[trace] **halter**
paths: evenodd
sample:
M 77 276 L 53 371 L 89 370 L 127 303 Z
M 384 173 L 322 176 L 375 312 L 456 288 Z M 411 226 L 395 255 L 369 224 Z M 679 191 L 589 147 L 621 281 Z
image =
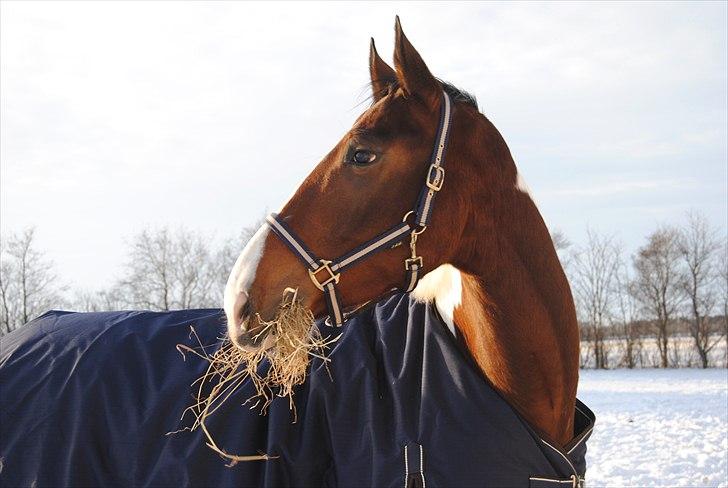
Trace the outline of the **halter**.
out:
M 425 231 L 430 220 L 435 196 L 442 189 L 445 173 L 443 166 L 451 121 L 451 99 L 444 91 L 435 143 L 424 185 L 420 193 L 415 209 L 406 213 L 401 222 L 375 237 L 363 243 L 344 255 L 332 260 L 320 259 L 305 245 L 301 238 L 294 233 L 276 213 L 267 216 L 267 222 L 273 231 L 307 267 L 310 278 L 315 286 L 324 293 L 331 322 L 339 328 L 347 319 L 342 309 L 337 287 L 343 271 L 364 259 L 384 249 L 397 247 L 409 234 L 411 255 L 404 262 L 405 272 L 405 291 L 409 292 L 414 289 L 420 277 L 420 272 L 423 267 L 423 258 L 417 254 L 416 245 L 418 236 Z M 413 215 L 412 225 L 407 221 Z

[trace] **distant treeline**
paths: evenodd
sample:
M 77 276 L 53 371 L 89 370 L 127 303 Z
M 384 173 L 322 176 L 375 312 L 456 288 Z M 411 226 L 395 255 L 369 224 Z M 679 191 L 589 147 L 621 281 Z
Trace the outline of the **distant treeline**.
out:
M 72 289 L 55 274 L 54 266 L 35 245 L 35 229 L 3 237 L 1 242 L 0 281 L 0 336 L 21 326 L 49 309 L 67 309 L 85 312 L 131 309 L 165 310 L 197 308 L 216 308 L 222 305 L 222 295 L 228 276 L 241 249 L 253 234 L 255 228 L 246 228 L 235 238 L 227 238 L 215 247 L 209 236 L 185 229 L 145 229 L 134 236 L 128 245 L 126 260 L 122 273 L 108 288 L 95 290 Z
M 614 236 L 588 231 L 586 244 L 573 247 L 562 233 L 554 233 L 553 239 L 571 286 L 575 301 L 582 337 L 582 366 L 595 368 L 632 367 L 728 366 L 728 248 L 724 231 L 712 228 L 704 216 L 690 211 L 680 226 L 661 226 L 647 236 L 644 244 L 631 256 L 626 256 L 621 245 Z
M 634 255 L 628 257 L 616 237 L 588 230 L 586 244 L 574 246 L 559 230 L 553 234 L 553 241 L 570 282 L 576 305 L 582 339 L 582 367 L 601 368 L 624 367 L 695 367 L 728 366 L 728 250 L 724 230 L 711 228 L 704 216 L 693 212 L 687 215 L 682 226 L 662 226 L 650 233 Z M 259 224 L 243 230 L 239 236 L 225 240 L 216 246 L 204 234 L 184 229 L 147 229 L 135 235 L 128 246 L 126 263 L 122 274 L 109 288 L 98 290 L 73 290 L 56 277 L 53 264 L 36 248 L 33 228 L 0 239 L 0 337 L 50 309 L 70 309 L 80 311 L 131 309 L 161 310 L 220 307 L 227 277 L 241 249 Z

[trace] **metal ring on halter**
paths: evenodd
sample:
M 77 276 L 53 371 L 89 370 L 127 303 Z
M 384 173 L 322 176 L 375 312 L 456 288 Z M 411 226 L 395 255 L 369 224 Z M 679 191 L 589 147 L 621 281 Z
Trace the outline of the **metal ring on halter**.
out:
M 417 224 L 410 225 L 413 229 L 411 233 L 416 236 L 421 234 L 427 229 L 426 225 L 422 226 L 418 226 Z M 410 215 L 415 214 L 415 210 L 409 210 L 404 216 L 402 222 L 406 222 Z M 413 230 L 417 227 L 421 227 L 420 228 L 419 230 Z

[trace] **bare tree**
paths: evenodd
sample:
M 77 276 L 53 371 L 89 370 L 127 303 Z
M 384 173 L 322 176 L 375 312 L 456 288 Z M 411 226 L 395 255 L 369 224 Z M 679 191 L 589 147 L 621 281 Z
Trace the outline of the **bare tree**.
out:
M 145 230 L 136 235 L 131 244 L 127 266 L 127 272 L 120 282 L 119 287 L 127 306 L 155 310 L 165 310 L 215 306 L 220 302 L 214 286 L 216 282 L 215 268 L 207 245 L 208 240 L 198 233 L 182 229 L 173 232 L 167 228 L 157 230 Z
M 17 287 L 13 280 L 15 274 L 14 263 L 7 259 L 4 252 L 5 247 L 5 242 L 3 239 L 0 243 L 0 255 L 2 259 L 0 259 L 0 308 L 2 306 L 0 320 L 0 337 L 17 327 L 15 304 L 16 303 L 15 296 Z
M 130 242 L 125 273 L 115 285 L 105 290 L 96 291 L 86 290 L 77 291 L 71 301 L 73 308 L 79 311 L 100 311 L 133 308 L 164 310 L 203 307 L 219 307 L 222 303 L 223 292 L 230 272 L 240 251 L 264 221 L 260 220 L 254 226 L 243 228 L 238 237 L 225 239 L 218 247 L 213 245 L 214 239 L 197 232 L 184 229 L 171 230 L 167 228 L 147 229 L 138 233 Z
M 720 253 L 718 274 L 719 272 L 718 287 L 719 299 L 722 304 L 722 327 L 725 340 L 725 365 L 728 369 L 728 238 L 724 237 L 723 245 Z
M 717 237 L 717 232 L 711 228 L 705 217 L 695 212 L 689 212 L 686 226 L 680 230 L 678 245 L 684 268 L 681 284 L 682 290 L 687 301 L 691 316 L 690 331 L 703 368 L 707 368 L 709 364 L 709 352 L 723 339 L 723 334 L 712 335 L 709 320 L 710 315 L 717 305 L 718 297 L 717 281 L 720 275 L 716 272 L 721 244 Z
M 2 309 L 0 316 L 0 335 L 7 333 L 23 325 L 37 316 L 53 307 L 59 307 L 62 303 L 60 292 L 64 289 L 59 284 L 56 276 L 53 271 L 53 263 L 47 259 L 44 254 L 35 248 L 35 231 L 32 227 L 20 233 L 11 235 L 2 241 L 0 252 L 0 305 Z
M 664 368 L 668 367 L 668 356 L 669 334 L 668 327 L 678 311 L 682 301 L 682 296 L 680 285 L 681 279 L 679 265 L 680 254 L 678 242 L 679 234 L 677 230 L 671 227 L 661 227 L 648 236 L 647 244 L 639 249 L 634 259 L 634 266 L 636 274 L 635 283 L 636 296 L 644 309 L 654 321 L 660 357 L 660 365 Z
M 131 243 L 126 273 L 115 289 L 96 296 L 92 302 L 102 301 L 105 307 L 118 300 L 114 297 L 119 296 L 126 307 L 163 310 L 220 306 L 227 278 L 241 250 L 262 223 L 258 222 L 255 226 L 244 228 L 238 237 L 225 240 L 217 249 L 210 245 L 211 239 L 199 233 L 183 229 L 172 230 L 165 228 L 154 230 L 145 230 L 136 235 Z
M 628 267 L 622 258 L 620 253 L 618 268 L 615 276 L 616 292 L 615 322 L 613 325 L 619 332 L 624 347 L 623 351 L 622 364 L 630 369 L 637 367 L 640 362 L 642 343 L 641 336 L 635 322 L 639 319 L 638 312 L 638 306 L 636 298 L 635 284 L 630 275 Z
M 587 245 L 579 248 L 573 257 L 572 264 L 573 285 L 575 292 L 577 304 L 585 323 L 591 330 L 592 347 L 594 355 L 596 368 L 608 368 L 608 358 L 604 342 L 605 328 L 611 320 L 612 308 L 616 299 L 617 283 L 617 274 L 620 262 L 620 248 L 610 236 L 602 236 L 591 230 L 587 230 Z
M 121 310 L 128 307 L 129 300 L 126 300 L 123 295 L 125 291 L 118 285 L 105 290 L 98 291 L 82 290 L 76 291 L 70 301 L 70 307 L 74 310 L 80 312 L 97 312 L 104 311 Z
M 551 233 L 551 238 L 555 249 L 563 267 L 567 269 L 570 261 L 570 257 L 569 251 L 572 245 L 571 241 L 567 238 L 564 232 L 560 229 L 556 229 Z

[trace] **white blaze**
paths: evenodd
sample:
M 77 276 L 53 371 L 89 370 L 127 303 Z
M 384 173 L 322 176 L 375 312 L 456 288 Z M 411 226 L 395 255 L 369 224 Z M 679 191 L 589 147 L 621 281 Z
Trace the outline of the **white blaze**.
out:
M 224 295 L 224 309 L 228 319 L 228 326 L 234 325 L 234 307 L 239 295 L 243 293 L 244 297 L 243 304 L 247 301 L 248 292 L 255 278 L 257 268 L 261 258 L 266 238 L 270 230 L 268 224 L 263 224 L 248 242 L 237 259 L 228 279 Z
M 455 308 L 461 304 L 462 298 L 462 291 L 461 274 L 456 268 L 449 264 L 445 264 L 426 274 L 420 281 L 415 289 L 412 293 L 412 297 L 419 301 L 424 302 L 434 301 L 438 311 L 446 323 L 452 334 L 455 335 L 454 314 Z

